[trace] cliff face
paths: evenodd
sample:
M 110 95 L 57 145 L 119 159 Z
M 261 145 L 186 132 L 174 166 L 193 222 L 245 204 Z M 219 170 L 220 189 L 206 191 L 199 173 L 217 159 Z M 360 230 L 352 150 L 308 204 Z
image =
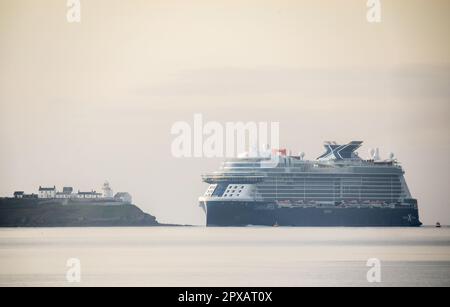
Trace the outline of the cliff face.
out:
M 0 198 L 0 227 L 77 227 L 124 226 L 156 226 L 161 225 L 157 222 L 155 217 L 144 212 L 134 205 L 121 203 L 112 205 L 108 203 L 93 204 L 88 202 L 71 202 L 59 200 L 17 199 Z

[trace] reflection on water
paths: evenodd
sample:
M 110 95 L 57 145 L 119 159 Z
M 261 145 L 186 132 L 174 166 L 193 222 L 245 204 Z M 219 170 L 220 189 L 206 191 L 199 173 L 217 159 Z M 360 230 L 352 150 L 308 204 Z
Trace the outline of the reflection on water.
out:
M 70 258 L 78 258 L 81 262 L 81 285 L 90 286 L 134 286 L 333 286 L 344 285 L 354 286 L 375 285 L 367 283 L 366 274 L 370 268 L 365 265 L 369 258 L 379 258 L 381 262 L 382 286 L 450 286 L 450 228 L 283 228 L 266 228 L 262 227 L 244 228 L 160 227 L 154 228 L 70 228 L 0 229 L 0 286 L 32 285 L 43 286 L 70 286 L 77 285 L 66 281 L 66 261 Z

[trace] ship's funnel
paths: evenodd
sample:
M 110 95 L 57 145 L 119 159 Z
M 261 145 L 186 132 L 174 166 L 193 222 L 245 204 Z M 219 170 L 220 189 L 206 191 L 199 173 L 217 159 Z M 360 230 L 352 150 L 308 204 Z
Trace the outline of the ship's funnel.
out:
M 326 152 L 316 159 L 318 160 L 338 160 L 353 159 L 358 157 L 353 152 L 362 145 L 363 141 L 353 141 L 345 145 L 339 145 L 334 142 L 325 142 L 324 146 L 326 150 Z

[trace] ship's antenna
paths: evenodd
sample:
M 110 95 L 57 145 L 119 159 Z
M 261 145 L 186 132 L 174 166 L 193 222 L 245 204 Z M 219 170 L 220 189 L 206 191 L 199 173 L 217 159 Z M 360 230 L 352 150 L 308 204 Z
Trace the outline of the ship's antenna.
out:
M 375 150 L 374 159 L 375 161 L 379 161 L 380 159 L 379 148 L 376 148 Z
M 303 160 L 305 156 L 305 153 L 304 152 L 300 152 L 300 154 L 299 155 L 301 160 Z

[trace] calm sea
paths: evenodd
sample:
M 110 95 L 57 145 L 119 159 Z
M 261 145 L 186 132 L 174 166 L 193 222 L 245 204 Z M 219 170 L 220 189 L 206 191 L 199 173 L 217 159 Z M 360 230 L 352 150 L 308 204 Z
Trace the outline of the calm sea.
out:
M 0 229 L 0 286 L 249 286 L 442 286 L 450 286 L 450 228 L 283 228 L 258 228 L 161 227 L 157 228 L 64 228 Z M 67 262 L 71 258 L 79 259 L 81 283 L 70 283 L 66 280 Z M 367 283 L 367 273 L 370 269 L 366 262 L 373 257 L 380 260 L 381 283 Z

